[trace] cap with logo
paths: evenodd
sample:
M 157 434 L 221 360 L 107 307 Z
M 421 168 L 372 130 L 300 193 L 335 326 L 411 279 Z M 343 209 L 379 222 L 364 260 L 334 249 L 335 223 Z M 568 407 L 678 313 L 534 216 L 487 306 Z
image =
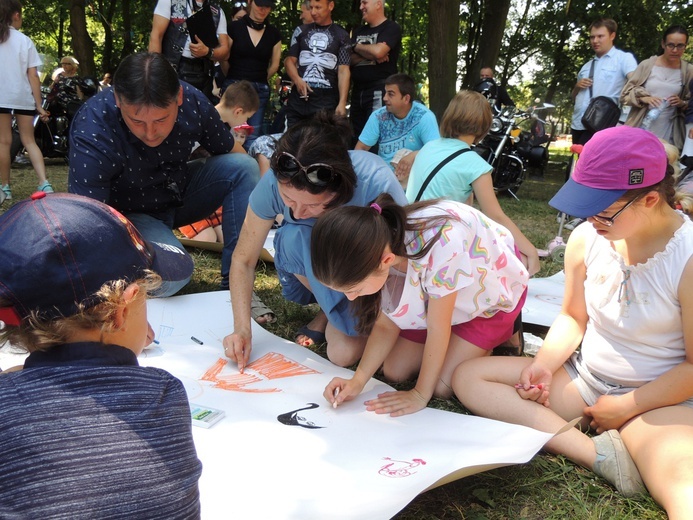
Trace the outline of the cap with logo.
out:
M 549 202 L 551 206 L 566 214 L 581 218 L 586 218 L 599 214 L 617 201 L 629 190 L 652 186 L 660 182 L 666 174 L 667 158 L 664 146 L 655 135 L 646 130 L 623 125 L 597 132 L 585 145 L 571 177 Z
M 16 204 L 0 217 L 0 298 L 6 306 L 0 308 L 0 320 L 9 325 L 16 325 L 33 311 L 39 311 L 44 318 L 68 317 L 78 312 L 80 304 L 87 308 L 100 302 L 94 296 L 104 283 L 122 279 L 134 281 L 142 277 L 145 270 L 154 271 L 166 281 L 177 281 L 189 277 L 193 270 L 193 261 L 185 251 L 167 244 L 159 244 L 145 241 L 129 220 L 114 209 L 90 198 L 68 194 L 49 194 L 37 192 L 29 199 Z

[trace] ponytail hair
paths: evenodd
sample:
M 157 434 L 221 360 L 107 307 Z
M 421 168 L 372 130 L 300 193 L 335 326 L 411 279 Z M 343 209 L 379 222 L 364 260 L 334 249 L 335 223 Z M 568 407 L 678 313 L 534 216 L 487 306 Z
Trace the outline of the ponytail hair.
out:
M 0 43 L 4 43 L 9 37 L 10 31 L 10 27 L 12 24 L 15 13 L 22 13 L 22 6 L 19 0 L 0 0 Z
M 403 207 L 397 204 L 389 193 L 384 193 L 366 206 L 343 206 L 327 212 L 317 220 L 311 235 L 311 258 L 313 273 L 318 281 L 333 288 L 347 290 L 361 282 L 380 268 L 382 257 L 387 245 L 396 256 L 413 259 L 423 258 L 440 237 L 441 229 L 417 251 L 408 254 L 405 233 L 409 231 L 423 231 L 441 226 L 453 217 L 446 213 L 423 218 L 409 218 L 414 211 L 437 204 L 437 200 L 423 201 Z M 381 292 L 358 297 L 351 304 L 352 313 L 358 320 L 357 331 L 362 334 L 369 334 L 380 312 Z

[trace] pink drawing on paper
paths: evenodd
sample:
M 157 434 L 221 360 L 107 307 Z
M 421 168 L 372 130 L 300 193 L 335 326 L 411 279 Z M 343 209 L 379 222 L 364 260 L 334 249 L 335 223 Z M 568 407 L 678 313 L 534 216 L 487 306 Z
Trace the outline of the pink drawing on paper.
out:
M 416 473 L 413 469 L 421 465 L 426 465 L 426 460 L 416 458 L 409 461 L 403 461 L 392 459 L 389 457 L 384 457 L 383 459 L 391 462 L 380 468 L 379 473 L 380 475 L 392 478 L 399 478 L 411 476 Z

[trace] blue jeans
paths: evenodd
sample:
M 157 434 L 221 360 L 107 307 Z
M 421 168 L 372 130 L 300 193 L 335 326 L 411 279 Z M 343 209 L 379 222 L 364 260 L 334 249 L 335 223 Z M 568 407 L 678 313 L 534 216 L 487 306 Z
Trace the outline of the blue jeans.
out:
M 257 92 L 259 99 L 259 108 L 248 120 L 248 124 L 254 127 L 253 133 L 247 137 L 243 146 L 247 151 L 255 140 L 258 137 L 262 135 L 262 127 L 266 108 L 270 95 L 269 85 L 266 83 L 254 82 L 250 81 L 251 84 Z M 228 86 L 239 81 L 234 79 L 226 79 L 223 84 L 220 96 L 221 96 Z
M 154 215 L 139 213 L 131 213 L 126 215 L 146 240 L 183 248 L 172 229 L 196 222 L 212 214 L 222 205 L 223 210 L 222 221 L 222 230 L 224 238 L 221 269 L 222 285 L 228 285 L 228 279 L 232 253 L 235 248 L 245 216 L 250 194 L 259 180 L 259 168 L 256 161 L 247 155 L 239 153 L 231 153 L 188 162 L 187 184 L 183 196 L 183 205 L 178 208 L 171 208 L 167 213 Z M 173 295 L 189 282 L 190 278 L 181 280 L 166 282 L 156 295 L 161 297 Z

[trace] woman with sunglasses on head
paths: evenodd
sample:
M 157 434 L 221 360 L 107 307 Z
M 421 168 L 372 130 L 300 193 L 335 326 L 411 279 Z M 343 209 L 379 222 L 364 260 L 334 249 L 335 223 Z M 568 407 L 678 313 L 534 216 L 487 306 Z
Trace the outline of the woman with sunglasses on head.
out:
M 673 144 L 681 151 L 685 138 L 685 130 L 684 115 L 691 97 L 689 84 L 693 78 L 693 64 L 682 59 L 688 40 L 688 33 L 685 27 L 678 25 L 672 25 L 665 31 L 661 42 L 662 54 L 645 60 L 630 74 L 621 94 L 621 103 L 632 107 L 625 124 L 630 126 L 646 128 L 662 139 Z M 649 112 L 654 109 L 655 113 Z
M 278 214 L 283 216 L 283 225 L 276 231 L 274 260 L 285 299 L 301 304 L 318 303 L 321 309 L 318 315 L 297 333 L 294 341 L 303 346 L 327 342 L 327 357 L 339 366 L 350 366 L 360 359 L 366 341 L 356 330 L 356 319 L 351 315 L 347 298 L 342 294 L 329 289 L 315 279 L 311 268 L 310 251 L 311 229 L 319 215 L 343 205 L 365 205 L 382 193 L 390 193 L 399 204 L 406 204 L 405 195 L 389 166 L 377 156 L 368 152 L 347 150 L 351 134 L 348 120 L 323 111 L 287 130 L 278 143 L 271 161 L 271 169 L 263 176 L 251 195 L 246 216 L 232 260 L 230 279 L 234 326 L 234 331 L 223 339 L 225 354 L 239 365 L 241 372 L 248 362 L 252 346 L 250 306 L 256 265 L 265 240 Z
M 650 131 L 621 125 L 597 133 L 585 146 L 572 176 L 549 203 L 561 212 L 587 219 L 588 223 L 575 228 L 568 241 L 565 259 L 565 291 L 561 310 L 536 357 L 473 360 L 457 369 L 453 377 L 453 389 L 464 406 L 474 413 L 554 433 L 576 417 L 582 417 L 579 426 L 598 435 L 591 437 L 574 427 L 550 440 L 545 449 L 563 455 L 603 477 L 628 497 L 644 492 L 643 481 L 653 498 L 665 509 L 671 519 L 689 518 L 693 507 L 693 297 L 693 223 L 683 213 L 674 209 L 674 178 L 663 145 Z
M 439 199 L 420 202 L 402 208 L 384 193 L 367 207 L 341 207 L 320 217 L 313 230 L 311 245 L 312 265 L 315 277 L 325 285 L 343 293 L 352 303 L 352 313 L 359 318 L 359 332 L 369 336 L 362 359 L 352 379 L 334 378 L 327 386 L 323 396 L 335 406 L 358 396 L 367 382 L 381 366 L 386 379 L 399 382 L 417 377 L 415 387 L 408 391 L 386 392 L 364 403 L 370 411 L 395 417 L 416 412 L 424 408 L 432 397 L 451 398 L 451 376 L 457 366 L 471 359 L 489 355 L 494 348 L 511 337 L 515 320 L 522 310 L 529 276 L 510 232 L 467 204 Z

